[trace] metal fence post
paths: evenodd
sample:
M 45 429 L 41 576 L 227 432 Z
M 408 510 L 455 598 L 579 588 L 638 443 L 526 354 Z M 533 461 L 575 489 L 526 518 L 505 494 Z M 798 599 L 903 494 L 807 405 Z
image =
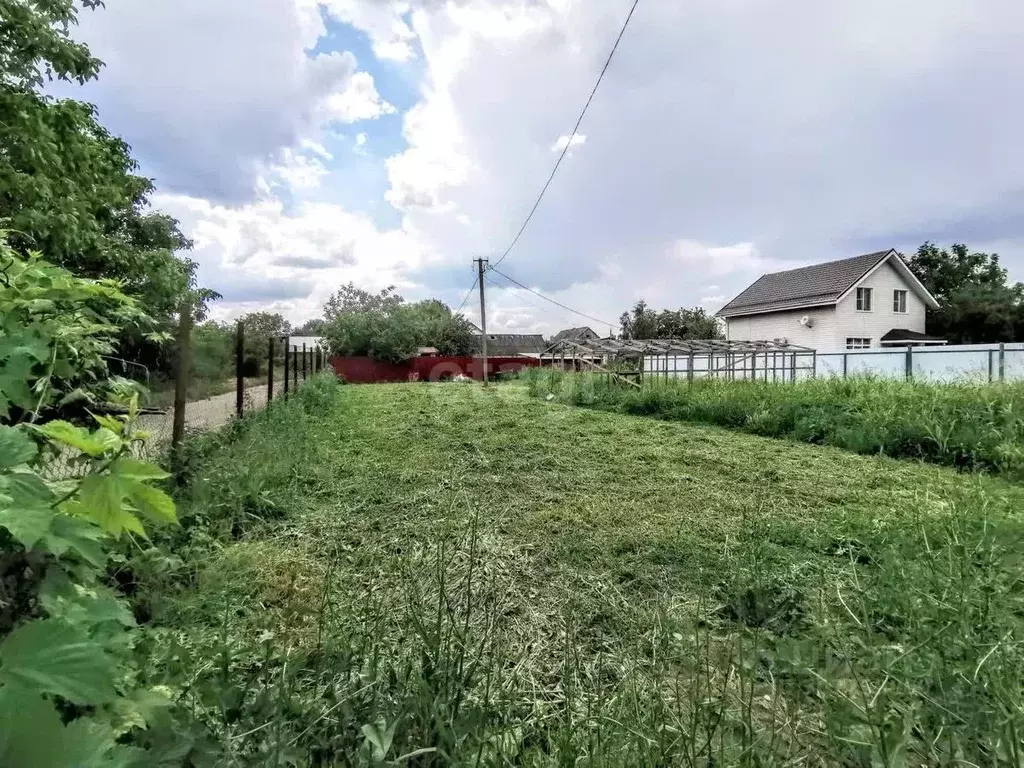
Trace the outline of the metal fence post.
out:
M 1005 382 L 1005 344 L 1000 341 L 998 352 L 998 366 L 999 382 Z
M 844 351 L 842 358 L 842 377 L 845 379 L 848 375 L 848 353 Z
M 283 336 L 284 347 L 283 351 L 284 371 L 284 385 L 283 392 L 285 397 L 287 397 L 290 388 L 289 375 L 290 371 L 289 358 L 290 336 Z
M 291 351 L 292 355 L 293 382 L 294 388 L 297 392 L 298 386 L 298 348 L 296 344 Z
M 242 418 L 243 414 L 244 388 L 244 325 L 240 319 L 237 324 L 236 337 L 236 414 L 238 418 Z
M 307 350 L 306 345 L 307 344 L 303 343 L 302 348 L 302 376 L 304 382 L 307 378 Z
M 269 405 L 273 398 L 274 378 L 274 340 L 273 336 L 270 336 L 268 342 L 268 378 L 267 401 Z
M 905 378 L 909 381 L 913 379 L 913 365 L 912 346 L 908 345 L 906 349 L 905 364 Z
M 815 349 L 812 353 L 812 365 L 811 378 L 816 378 L 817 372 L 817 350 Z

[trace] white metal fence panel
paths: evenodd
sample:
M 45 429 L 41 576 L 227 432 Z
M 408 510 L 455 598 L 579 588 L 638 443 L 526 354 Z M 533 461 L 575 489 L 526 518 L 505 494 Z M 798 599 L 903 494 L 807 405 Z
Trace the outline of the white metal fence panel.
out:
M 756 354 L 698 354 L 691 356 L 646 356 L 643 360 L 643 375 L 667 378 L 719 378 L 786 382 L 817 377 L 874 376 L 884 378 L 912 378 L 917 380 L 941 382 L 975 382 L 1024 380 L 1024 343 L 966 345 L 858 350 L 829 350 L 797 353 L 771 352 Z

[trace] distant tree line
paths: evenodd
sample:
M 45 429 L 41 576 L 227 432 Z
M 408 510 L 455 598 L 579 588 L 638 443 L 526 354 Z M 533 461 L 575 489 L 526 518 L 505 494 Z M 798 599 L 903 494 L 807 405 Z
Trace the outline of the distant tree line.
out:
M 683 340 L 724 338 L 720 321 L 700 307 L 690 309 L 682 308 L 675 310 L 655 310 L 649 307 L 645 301 L 639 300 L 630 311 L 624 312 L 620 317 L 621 339 L 676 339 Z
M 904 256 L 904 260 L 940 305 L 937 310 L 927 309 L 926 326 L 928 333 L 945 338 L 953 344 L 1012 342 L 1024 339 L 1024 285 L 1018 282 L 1011 283 L 1006 269 L 1002 266 L 998 255 L 971 251 L 965 244 L 955 244 L 948 248 L 942 248 L 930 242 L 924 242 L 911 257 Z

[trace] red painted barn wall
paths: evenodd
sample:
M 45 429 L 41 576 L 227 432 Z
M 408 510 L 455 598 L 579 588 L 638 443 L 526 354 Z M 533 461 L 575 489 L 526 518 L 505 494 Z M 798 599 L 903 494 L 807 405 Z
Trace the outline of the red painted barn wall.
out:
M 368 357 L 336 357 L 331 359 L 331 364 L 337 374 L 352 383 L 370 383 L 393 382 L 413 380 L 438 381 L 462 374 L 478 380 L 482 378 L 482 359 L 469 356 L 423 356 L 410 359 L 403 363 L 391 363 L 374 360 Z M 534 358 L 516 357 L 488 357 L 490 374 L 513 372 L 525 367 L 537 366 L 540 362 Z

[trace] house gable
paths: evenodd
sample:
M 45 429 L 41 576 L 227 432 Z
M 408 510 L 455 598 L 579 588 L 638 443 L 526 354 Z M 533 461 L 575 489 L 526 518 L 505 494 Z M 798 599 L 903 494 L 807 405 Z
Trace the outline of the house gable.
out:
M 895 250 L 889 249 L 847 259 L 764 275 L 724 306 L 716 315 L 726 318 L 827 306 L 836 306 L 886 264 L 901 275 L 908 288 L 927 306 L 938 307 L 937 303 L 903 261 Z

